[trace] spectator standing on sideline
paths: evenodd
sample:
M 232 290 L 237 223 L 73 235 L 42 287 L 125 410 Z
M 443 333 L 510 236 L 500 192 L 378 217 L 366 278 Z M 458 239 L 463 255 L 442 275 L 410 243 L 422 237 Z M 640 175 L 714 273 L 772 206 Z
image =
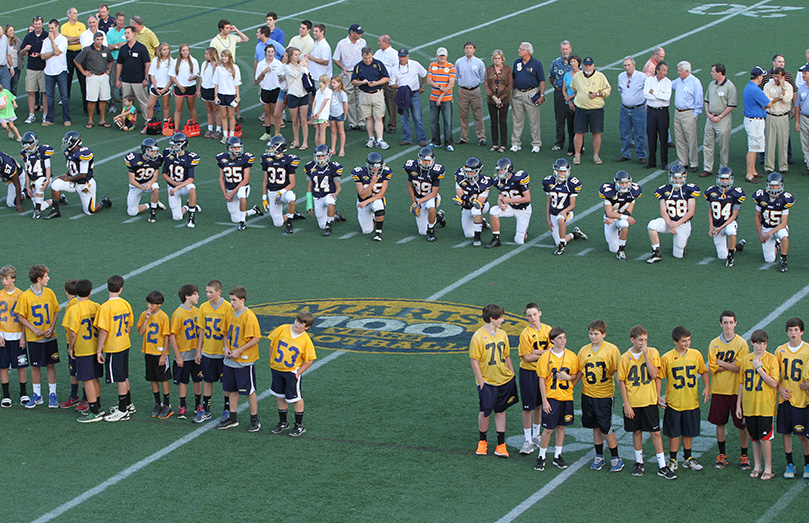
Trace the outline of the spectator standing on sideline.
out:
M 718 63 L 711 66 L 712 79 L 705 93 L 704 106 L 707 117 L 704 132 L 703 157 L 704 170 L 699 177 L 713 176 L 713 172 L 716 142 L 718 142 L 720 158 L 719 168 L 729 166 L 729 151 L 732 128 L 732 118 L 731 111 L 737 107 L 737 93 L 735 85 L 725 76 L 726 70 L 724 64 Z
M 665 51 L 663 47 L 656 47 L 650 57 L 647 61 L 643 68 L 643 73 L 648 77 L 655 76 L 657 69 L 656 70 L 657 64 L 665 60 Z
M 126 43 L 125 34 L 125 25 L 126 21 L 125 14 L 119 11 L 115 13 L 114 24 L 107 32 L 107 40 L 113 59 L 117 62 L 120 48 Z M 117 86 L 117 67 L 114 66 L 111 71 L 110 78 L 111 95 L 109 112 L 113 113 L 117 112 L 117 104 L 119 100 L 119 90 Z
M 528 42 L 522 42 L 518 49 L 519 58 L 515 61 L 512 70 L 514 85 L 512 93 L 512 119 L 511 152 L 521 151 L 521 139 L 526 113 L 528 117 L 532 140 L 532 153 L 538 153 L 541 147 L 540 110 L 540 105 L 545 102 L 545 76 L 543 67 L 540 61 L 532 57 L 534 47 Z
M 396 50 L 391 47 L 390 35 L 381 35 L 378 40 L 378 45 L 379 49 L 374 53 L 374 59 L 378 60 L 383 63 L 389 72 L 398 65 L 398 54 Z M 397 89 L 393 88 L 389 82 L 383 88 L 385 103 L 388 116 L 387 125 L 387 132 L 392 134 L 396 132 L 397 124 L 397 106 L 395 102 L 395 97 L 397 93 Z M 385 121 L 383 117 L 383 128 L 385 125 Z
M 574 102 L 575 92 L 571 89 L 572 79 L 575 75 L 581 71 L 581 65 L 582 59 L 578 54 L 572 53 L 568 60 L 571 69 L 565 73 L 563 78 L 565 89 L 563 94 L 570 113 L 570 117 L 568 121 L 568 132 L 571 137 L 569 141 L 567 156 L 574 156 L 575 152 L 575 147 L 574 143 L 575 139 L 574 127 L 575 119 L 575 106 Z M 586 149 L 582 146 L 582 152 Z
M 21 58 L 20 54 L 21 44 L 21 40 L 16 37 L 15 31 L 13 25 L 7 24 L 4 28 L 4 35 L 7 39 L 8 50 L 7 59 L 10 78 L 10 85 L 9 90 L 16 98 L 17 92 L 17 87 L 21 71 Z
M 772 100 L 772 105 L 767 111 L 765 133 L 765 175 L 775 171 L 784 175 L 788 174 L 788 161 L 789 117 L 792 111 L 792 101 L 794 94 L 793 87 L 785 79 L 785 70 L 780 67 L 776 67 L 773 74 L 765 84 L 763 91 L 766 96 Z M 778 156 L 778 167 L 776 170 L 776 152 Z
M 655 76 L 647 77 L 644 84 L 644 94 L 647 106 L 647 129 L 648 161 L 643 168 L 647 169 L 656 167 L 657 148 L 659 143 L 661 151 L 661 169 L 668 169 L 668 157 L 667 134 L 670 122 L 669 109 L 671 94 L 671 81 L 667 78 L 668 66 L 665 61 L 659 61 L 656 66 Z
M 441 137 L 439 116 L 443 119 L 444 133 L 444 145 L 449 152 L 454 151 L 452 131 L 452 94 L 457 74 L 455 65 L 447 61 L 447 49 L 439 46 L 436 53 L 437 57 L 436 61 L 431 63 L 428 68 L 427 84 L 431 86 L 430 103 L 431 141 L 431 147 L 441 147 Z
M 797 93 L 797 89 L 798 85 L 796 80 L 792 73 L 787 70 L 785 63 L 784 55 L 780 54 L 774 54 L 772 61 L 773 65 L 771 69 L 765 72 L 762 88 L 773 77 L 775 68 L 779 67 L 783 68 L 786 82 L 790 84 L 793 89 L 793 93 Z M 788 137 L 787 153 L 788 163 L 792 163 L 792 156 L 791 137 Z M 759 155 L 759 161 L 764 163 L 764 155 L 763 153 Z
M 82 51 L 87 47 L 93 46 L 96 33 L 101 32 L 102 34 L 102 46 L 107 47 L 107 53 L 109 51 L 106 33 L 100 31 L 97 15 L 89 15 L 87 25 L 87 30 L 83 31 L 80 36 L 80 44 Z M 86 95 L 82 101 L 83 110 L 86 115 L 88 112 L 88 98 Z M 85 87 L 87 80 L 87 76 L 82 74 L 85 78 Z
M 27 57 L 25 88 L 28 95 L 28 104 L 29 114 L 25 122 L 27 124 L 34 123 L 36 119 L 35 115 L 37 94 L 39 93 L 43 99 L 43 116 L 42 120 L 44 123 L 47 110 L 45 92 L 46 88 L 45 81 L 45 61 L 40 55 L 43 43 L 48 37 L 48 31 L 43 30 L 43 18 L 35 15 L 32 22 L 33 30 L 24 37 L 21 45 L 20 56 Z
M 418 62 L 409 58 L 409 51 L 405 48 L 401 48 L 398 52 L 398 64 L 389 71 L 392 86 L 397 90 L 397 99 L 403 97 L 408 103 L 402 105 L 403 111 L 401 116 L 403 135 L 403 140 L 400 145 L 411 145 L 413 140 L 410 122 L 411 115 L 415 126 L 416 139 L 421 147 L 426 146 L 426 135 L 422 119 L 420 97 L 423 92 L 427 74 L 426 69 Z
M 87 90 L 88 120 L 87 128 L 93 128 L 93 119 L 96 105 L 98 101 L 99 115 L 99 125 L 103 127 L 111 127 L 105 120 L 106 104 L 110 97 L 109 78 L 109 72 L 114 63 L 110 50 L 103 42 L 105 34 L 101 31 L 96 31 L 93 44 L 83 48 L 81 53 L 76 57 L 75 65 L 81 75 L 86 77 Z
M 239 30 L 226 19 L 221 19 L 218 23 L 219 33 L 210 41 L 210 47 L 214 47 L 220 56 L 224 50 L 229 50 L 235 62 L 237 43 L 245 43 L 249 41 L 249 37 Z M 231 34 L 235 32 L 237 34 Z
M 375 145 L 385 150 L 390 147 L 383 138 L 383 118 L 385 113 L 384 96 L 381 87 L 389 82 L 390 78 L 386 68 L 382 62 L 375 60 L 370 47 L 364 47 L 362 51 L 362 60 L 354 66 L 351 82 L 362 91 L 360 95 L 360 106 L 366 122 L 366 127 L 368 134 L 368 141 L 365 146 L 372 149 Z
M 67 9 L 68 21 L 60 26 L 60 32 L 67 38 L 68 46 L 66 58 L 68 70 L 68 82 L 67 89 L 68 98 L 70 98 L 75 67 L 74 60 L 81 50 L 80 37 L 81 33 L 86 30 L 86 26 L 82 23 L 78 21 L 78 11 L 74 6 Z M 85 78 L 79 74 L 78 80 L 83 100 L 85 98 L 86 90 Z
M 307 56 L 309 63 L 309 69 L 312 76 L 317 84 L 321 76 L 326 75 L 331 78 L 333 69 L 332 65 L 331 48 L 325 37 L 326 28 L 324 24 L 319 23 L 314 25 L 312 32 L 314 42 L 314 46 Z
M 276 26 L 277 21 L 278 17 L 276 13 L 271 11 L 267 13 L 266 18 L 266 23 L 270 31 L 270 38 L 278 42 L 283 46 L 285 45 L 285 34 L 283 30 Z M 277 54 L 276 56 L 280 57 L 282 54 Z
M 484 81 L 486 67 L 482 60 L 475 56 L 476 48 L 472 42 L 465 42 L 464 47 L 464 56 L 455 61 L 455 65 L 457 73 L 456 81 L 459 87 L 458 100 L 461 135 L 458 144 L 466 144 L 469 140 L 469 112 L 471 108 L 477 138 L 479 146 L 487 146 L 485 128 L 483 123 L 481 85 Z
M 360 118 L 359 95 L 359 90 L 351 81 L 351 77 L 354 66 L 362 60 L 362 49 L 367 46 L 366 40 L 360 36 L 365 32 L 359 24 L 352 24 L 349 29 L 348 36 L 338 42 L 333 55 L 334 64 L 341 69 L 341 74 L 348 100 L 348 111 L 346 115 L 348 122 L 348 130 L 358 129 L 365 130 L 364 121 Z
M 492 65 L 488 66 L 485 72 L 484 81 L 492 135 L 492 146 L 491 151 L 505 152 L 508 138 L 507 119 L 513 83 L 512 72 L 509 66 L 505 65 L 505 58 L 502 50 L 496 48 L 492 54 Z
M 293 37 L 290 41 L 288 47 L 294 47 L 300 50 L 302 60 L 311 52 L 314 46 L 314 40 L 310 34 L 313 26 L 312 22 L 309 20 L 303 20 L 299 26 L 299 34 Z
M 137 99 L 140 113 L 144 115 L 148 114 L 148 97 L 147 93 L 148 79 L 147 74 L 149 70 L 151 61 L 147 48 L 136 40 L 135 27 L 129 26 L 125 30 L 125 44 L 119 50 L 119 55 L 117 61 L 117 87 L 121 89 L 122 96 L 133 95 Z
M 137 41 L 145 46 L 148 52 L 150 61 L 154 58 L 160 42 L 155 33 L 144 25 L 142 17 L 138 15 L 131 16 L 130 23 L 132 27 L 134 27 Z
M 605 99 L 610 96 L 611 87 L 605 75 L 595 69 L 594 60 L 590 57 L 585 57 L 582 63 L 584 69 L 572 78 L 571 87 L 576 94 L 574 101 L 576 112 L 574 123 L 574 143 L 576 148 L 573 163 L 580 164 L 583 135 L 588 131 L 592 133 L 593 153 L 593 162 L 598 165 L 602 164 L 599 154 L 601 145 L 601 134 L 603 130 Z
M 693 173 L 697 173 L 699 164 L 698 151 L 698 141 L 697 120 L 703 109 L 704 98 L 703 89 L 701 83 L 691 72 L 691 64 L 687 61 L 680 61 L 677 66 L 678 78 L 672 82 L 672 88 L 674 92 L 674 102 L 675 110 L 674 131 L 677 155 L 680 164 L 689 169 Z
M 49 23 L 49 29 L 48 38 L 43 42 L 40 56 L 46 63 L 44 71 L 46 88 L 47 112 L 43 120 L 42 126 L 53 125 L 55 116 L 55 90 L 58 84 L 61 99 L 63 123 L 66 127 L 71 125 L 71 120 L 69 107 L 67 54 L 68 40 L 59 30 L 59 21 L 53 18 Z
M 554 90 L 554 109 L 556 125 L 556 136 L 552 151 L 557 151 L 563 149 L 565 145 L 565 128 L 568 123 L 572 130 L 573 117 L 573 113 L 565 99 L 564 94 L 564 74 L 571 70 L 569 63 L 569 58 L 572 51 L 571 43 L 567 40 L 560 42 L 560 56 L 553 60 L 549 69 L 549 78 Z M 568 137 L 572 143 L 573 138 L 573 134 L 571 130 Z
M 767 113 L 766 109 L 772 106 L 774 101 L 767 97 L 760 88 L 765 72 L 761 67 L 756 66 L 751 70 L 750 80 L 743 90 L 744 124 L 745 130 L 748 136 L 748 152 L 746 158 L 746 170 L 745 181 L 752 183 L 759 183 L 757 179 L 761 177 L 756 171 L 756 154 L 765 151 L 765 120 Z
M 806 83 L 809 81 L 809 62 L 803 66 L 799 70 L 802 82 L 799 87 L 794 106 L 795 130 L 800 136 L 802 150 L 806 169 L 802 174 L 809 175 L 809 84 Z
M 624 72 L 619 74 L 617 88 L 621 98 L 621 104 L 619 126 L 622 146 L 621 155 L 616 161 L 621 162 L 629 161 L 631 157 L 631 145 L 634 140 L 638 161 L 641 165 L 645 163 L 647 154 L 646 147 L 646 121 L 647 117 L 646 100 L 644 94 L 644 85 L 646 76 L 635 68 L 636 64 L 632 57 L 628 56 L 623 61 Z
M 109 8 L 107 4 L 100 4 L 98 8 L 98 26 L 100 30 L 106 34 L 116 23 L 114 18 L 110 17 L 110 13 Z

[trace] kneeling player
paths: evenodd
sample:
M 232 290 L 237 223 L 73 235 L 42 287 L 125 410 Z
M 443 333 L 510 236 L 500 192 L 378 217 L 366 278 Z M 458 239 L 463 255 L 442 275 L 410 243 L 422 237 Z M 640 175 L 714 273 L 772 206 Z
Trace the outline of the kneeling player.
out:
M 780 252 L 779 272 L 788 272 L 787 260 L 789 244 L 788 214 L 795 201 L 791 193 L 784 191 L 783 177 L 780 173 L 774 172 L 767 176 L 766 190 L 762 189 L 757 190 L 754 195 L 754 200 L 756 204 L 755 219 L 755 224 L 762 247 L 764 259 L 767 263 L 775 262 L 776 252 Z
M 477 157 L 469 157 L 462 168 L 456 170 L 455 177 L 456 184 L 455 188 L 456 196 L 453 200 L 456 204 L 462 207 L 461 222 L 463 233 L 466 238 L 473 238 L 473 246 L 477 247 L 481 245 L 481 233 L 484 226 L 483 215 L 489 210 L 488 195 L 490 188 L 494 185 L 494 181 L 491 177 L 481 174 L 483 164 Z
M 363 234 L 374 232 L 373 241 L 381 241 L 385 212 L 385 196 L 392 173 L 391 169 L 385 165 L 382 155 L 376 152 L 372 152 L 367 156 L 366 167 L 357 167 L 352 170 L 352 178 L 356 185 L 358 195 L 357 204 L 358 221 Z
M 48 144 L 39 145 L 37 135 L 29 131 L 22 136 L 22 151 L 21 155 L 24 162 L 25 182 L 27 195 L 32 200 L 34 207 L 33 216 L 34 220 L 40 218 L 42 209 L 49 207 L 52 202 L 44 200 L 44 191 L 50 187 L 52 179 L 51 172 L 51 159 L 54 154 L 54 149 Z
M 741 252 L 745 244 L 744 240 L 736 242 L 738 227 L 736 220 L 740 206 L 745 200 L 745 194 L 741 187 L 733 187 L 733 171 L 728 167 L 721 167 L 716 178 L 717 184 L 707 189 L 704 195 L 709 204 L 709 235 L 714 239 L 718 259 L 726 259 L 726 267 L 734 267 L 734 255 L 737 250 Z
M 532 212 L 531 199 L 529 188 L 530 176 L 523 169 L 515 172 L 512 161 L 508 158 L 501 158 L 497 163 L 495 169 L 496 187 L 499 192 L 496 205 L 490 209 L 491 227 L 493 236 L 486 248 L 500 247 L 500 217 L 516 217 L 516 230 L 514 241 L 519 245 L 525 244 L 527 232 Z
M 128 169 L 129 181 L 129 190 L 127 198 L 127 212 L 128 216 L 134 216 L 149 209 L 148 222 L 154 223 L 159 202 L 159 185 L 157 181 L 160 168 L 164 162 L 156 141 L 152 138 L 147 138 L 142 141 L 140 152 L 133 152 L 124 157 L 124 162 Z M 140 204 L 140 199 L 142 194 L 150 194 L 150 204 Z
M 440 181 L 444 176 L 445 170 L 444 166 L 435 162 L 435 155 L 433 149 L 425 147 L 420 150 L 417 160 L 407 160 L 404 165 L 404 171 L 408 178 L 408 189 L 411 200 L 410 212 L 416 217 L 418 231 L 418 235 L 426 235 L 428 243 L 436 240 L 434 231 L 436 220 L 443 228 L 446 224 L 443 211 L 439 209 L 441 199 L 438 193 Z
M 264 173 L 262 202 L 265 212 L 269 212 L 275 227 L 285 226 L 285 234 L 293 234 L 292 222 L 295 217 L 296 197 L 293 191 L 296 185 L 296 170 L 300 163 L 300 158 L 293 154 L 286 154 L 286 141 L 283 136 L 278 135 L 271 138 L 267 145 L 267 150 L 261 157 L 261 166 Z M 284 217 L 283 208 L 286 203 L 286 216 Z
M 169 141 L 169 148 L 165 149 L 163 153 L 164 161 L 162 175 L 168 186 L 169 202 L 173 221 L 181 221 L 185 213 L 188 213 L 187 227 L 191 228 L 195 227 L 195 213 L 202 211 L 196 203 L 196 193 L 194 181 L 194 169 L 200 163 L 200 158 L 196 153 L 185 151 L 188 144 L 188 137 L 183 133 L 175 133 Z M 187 196 L 187 205 L 182 205 L 182 196 Z
M 59 195 L 61 191 L 77 193 L 80 197 L 82 210 L 85 215 L 92 215 L 105 208 L 111 207 L 111 200 L 105 195 L 100 202 L 96 204 L 96 184 L 93 174 L 94 155 L 89 147 L 82 147 L 82 137 L 77 131 L 68 131 L 62 141 L 62 147 L 66 157 L 67 173 L 52 181 L 51 185 L 53 198 L 52 203 L 53 209 L 44 219 L 50 219 L 60 217 L 59 204 Z
M 336 200 L 341 191 L 341 177 L 343 169 L 341 164 L 331 161 L 328 146 L 316 146 L 314 160 L 307 163 L 304 168 L 308 178 L 307 195 L 307 211 L 310 215 L 314 214 L 317 219 L 319 227 L 324 231 L 322 236 L 330 236 L 335 216 Z
M 661 262 L 659 233 L 670 233 L 674 236 L 673 241 L 673 257 L 682 259 L 691 231 L 690 220 L 695 213 L 696 199 L 700 194 L 699 188 L 694 184 L 686 183 L 686 172 L 684 167 L 678 163 L 670 167 L 670 183 L 659 187 L 654 196 L 660 201 L 659 210 L 661 217 L 651 220 L 647 226 L 653 254 L 646 260 L 650 264 Z
M 546 210 L 546 215 L 548 226 L 551 232 L 556 246 L 555 255 L 562 255 L 565 251 L 566 244 L 572 240 L 586 240 L 589 238 L 578 227 L 574 227 L 572 233 L 567 233 L 566 224 L 574 217 L 573 210 L 576 204 L 576 198 L 582 187 L 581 182 L 575 177 L 569 177 L 570 165 L 566 159 L 560 158 L 554 162 L 552 175 L 545 177 L 542 182 L 543 188 L 547 195 Z
M 24 197 L 22 191 L 23 184 L 19 178 L 24 175 L 23 170 L 14 158 L 1 151 L 0 152 L 0 178 L 5 183 L 9 185 L 7 198 L 6 202 L 8 207 L 15 207 L 18 212 L 22 213 L 24 210 L 21 203 Z
M 219 182 L 232 222 L 238 224 L 237 230 L 241 231 L 246 229 L 246 218 L 255 215 L 263 216 L 263 212 L 258 205 L 247 211 L 247 199 L 250 193 L 249 181 L 250 177 L 250 171 L 255 159 L 251 153 L 243 151 L 243 144 L 240 138 L 232 136 L 228 139 L 227 152 L 219 153 L 216 157 L 216 161 L 219 168 Z
M 604 199 L 604 233 L 610 252 L 615 253 L 618 260 L 626 261 L 625 247 L 627 240 L 629 227 L 637 222 L 632 216 L 636 200 L 641 196 L 642 191 L 639 185 L 633 182 L 629 173 L 624 170 L 620 170 L 615 174 L 613 183 L 604 183 L 599 190 L 599 196 Z

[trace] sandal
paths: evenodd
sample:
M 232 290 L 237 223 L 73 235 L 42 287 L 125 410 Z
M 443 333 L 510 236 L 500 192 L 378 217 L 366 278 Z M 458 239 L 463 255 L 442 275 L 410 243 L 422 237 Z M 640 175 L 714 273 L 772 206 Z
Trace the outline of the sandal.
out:
M 308 145 L 302 145 L 304 146 L 300 146 L 299 149 L 300 151 L 304 151 L 308 149 Z
M 93 128 L 94 126 L 94 124 L 92 123 L 88 123 L 85 127 L 88 129 Z
M 574 151 L 568 151 L 567 154 L 567 156 L 574 156 Z
M 581 162 L 581 156 L 579 155 L 575 155 L 573 160 L 573 164 L 575 165 L 579 165 Z
M 745 181 L 749 183 L 755 184 L 760 183 L 756 177 L 752 175 L 746 175 L 745 177 Z
M 760 477 L 761 475 L 761 471 L 759 470 L 753 470 L 749 475 L 750 478 L 756 479 Z
M 497 145 L 493 145 L 495 146 L 491 147 L 490 151 L 493 152 L 494 152 L 498 151 L 499 147 Z
M 500 146 L 498 150 L 499 150 L 500 153 L 504 153 L 506 151 L 506 147 L 504 146 Z
M 289 147 L 290 149 L 294 149 L 299 147 L 299 146 L 298 142 L 293 142 Z
M 772 479 L 775 477 L 775 474 L 771 473 L 766 473 L 766 472 L 761 475 L 761 480 L 765 480 L 764 481 Z
M 101 127 L 108 128 L 112 126 L 109 123 L 105 122 L 101 122 L 99 124 Z

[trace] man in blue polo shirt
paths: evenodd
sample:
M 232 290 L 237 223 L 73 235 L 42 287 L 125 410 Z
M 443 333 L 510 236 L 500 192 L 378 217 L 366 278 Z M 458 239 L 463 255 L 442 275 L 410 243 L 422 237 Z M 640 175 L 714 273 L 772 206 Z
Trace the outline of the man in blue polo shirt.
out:
M 542 64 L 536 59 L 532 57 L 534 47 L 528 42 L 522 42 L 518 49 L 519 58 L 515 61 L 512 70 L 514 85 L 512 93 L 512 110 L 513 126 L 511 139 L 512 145 L 510 150 L 515 153 L 521 149 L 521 138 L 526 112 L 528 117 L 532 140 L 532 153 L 538 153 L 541 147 L 540 112 L 540 105 L 544 102 L 545 76 Z
M 363 47 L 362 52 L 362 60 L 354 66 L 351 78 L 352 84 L 360 89 L 360 110 L 365 121 L 368 134 L 368 140 L 366 147 L 371 148 L 375 146 L 388 150 L 389 146 L 383 139 L 383 118 L 385 114 L 385 107 L 384 94 L 382 88 L 390 80 L 388 71 L 382 62 L 373 58 L 373 50 L 369 47 Z M 376 133 L 376 140 L 373 138 Z
M 743 90 L 744 126 L 748 136 L 748 151 L 746 159 L 747 169 L 745 180 L 750 183 L 759 183 L 757 179 L 761 177 L 756 171 L 756 153 L 765 151 L 765 128 L 766 108 L 771 106 L 773 102 L 764 93 L 759 86 L 762 82 L 765 72 L 762 68 L 756 66 L 751 70 L 750 80 Z

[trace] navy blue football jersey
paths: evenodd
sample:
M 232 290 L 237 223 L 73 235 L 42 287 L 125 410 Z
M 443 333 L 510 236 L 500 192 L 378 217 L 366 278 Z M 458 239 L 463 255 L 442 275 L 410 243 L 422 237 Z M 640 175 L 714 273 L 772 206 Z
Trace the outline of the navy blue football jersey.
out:
M 353 169 L 351 174 L 353 182 L 365 185 L 369 185 L 372 179 L 372 175 L 368 168 L 364 166 L 358 166 Z M 392 171 L 391 168 L 385 165 L 382 170 L 370 194 L 365 198 L 361 198 L 360 202 L 370 198 L 381 191 L 383 182 L 389 181 L 392 175 Z
M 66 159 L 67 171 L 68 176 L 81 176 L 73 181 L 78 184 L 83 184 L 89 182 L 93 177 L 93 173 L 94 157 L 93 153 L 89 147 L 80 147 L 71 153 L 65 152 Z
M 8 183 L 15 174 L 18 174 L 21 168 L 14 158 L 1 151 L 0 152 L 0 176 L 4 182 Z
M 428 170 L 424 170 L 419 167 L 417 160 L 410 159 L 405 162 L 404 167 L 404 171 L 407 176 L 409 182 L 412 186 L 417 199 L 425 196 L 431 192 L 433 188 L 439 186 L 441 180 L 445 174 L 445 169 L 442 164 L 436 163 Z
M 705 191 L 704 196 L 708 202 L 712 221 L 714 227 L 719 227 L 728 221 L 734 210 L 739 208 L 746 198 L 744 191 L 739 187 L 733 187 L 726 189 L 716 186 L 712 186 Z
M 564 182 L 558 183 L 554 175 L 549 175 L 543 179 L 542 183 L 543 189 L 550 200 L 549 214 L 555 217 L 564 209 L 570 205 L 570 200 L 578 195 L 581 190 L 582 186 L 581 182 L 575 177 L 568 177 Z
M 157 159 L 151 160 L 144 158 L 142 153 L 138 152 L 133 152 L 124 157 L 124 162 L 129 172 L 134 174 L 134 179 L 139 183 L 144 183 L 149 181 L 160 169 L 163 164 L 163 157 L 159 156 Z
M 55 152 L 52 146 L 43 144 L 38 146 L 35 152 L 30 154 L 24 149 L 20 154 L 26 174 L 29 180 L 33 181 L 46 176 L 46 169 L 51 166 L 51 159 Z
M 794 205 L 794 198 L 792 194 L 788 192 L 784 192 L 774 199 L 763 189 L 758 189 L 754 195 L 754 200 L 756 204 L 756 208 L 761 214 L 761 223 L 763 227 L 774 228 L 780 224 L 783 215 L 788 214 L 788 209 Z
M 691 183 L 687 183 L 678 189 L 674 189 L 670 183 L 659 187 L 655 193 L 655 197 L 659 200 L 665 201 L 667 212 L 672 220 L 679 220 L 687 214 L 688 210 L 688 200 L 698 198 L 701 193 L 699 187 Z
M 323 197 L 336 192 L 336 181 L 340 180 L 343 170 L 343 166 L 336 162 L 331 161 L 321 168 L 314 160 L 307 163 L 304 168 L 308 178 L 312 183 L 312 193 L 313 197 Z
M 163 165 L 163 173 L 169 178 L 171 185 L 178 185 L 186 180 L 190 178 L 194 178 L 194 169 L 200 162 L 200 158 L 196 153 L 186 151 L 181 155 L 172 154 L 171 149 L 165 149 L 163 153 L 164 162 Z
M 604 183 L 599 189 L 599 196 L 611 205 L 614 212 L 621 213 L 628 208 L 631 203 L 641 197 L 642 193 L 641 187 L 636 183 L 631 183 L 629 191 L 622 193 L 617 190 L 616 183 Z
M 231 157 L 228 152 L 221 152 L 216 157 L 216 162 L 223 175 L 226 190 L 231 191 L 244 181 L 247 172 L 253 165 L 255 158 L 253 154 L 246 152 L 235 158 Z
M 300 162 L 300 158 L 292 154 L 284 154 L 280 159 L 265 153 L 261 157 L 261 168 L 266 173 L 267 179 L 267 191 L 278 191 L 286 187 L 289 183 L 289 175 L 295 174 Z

